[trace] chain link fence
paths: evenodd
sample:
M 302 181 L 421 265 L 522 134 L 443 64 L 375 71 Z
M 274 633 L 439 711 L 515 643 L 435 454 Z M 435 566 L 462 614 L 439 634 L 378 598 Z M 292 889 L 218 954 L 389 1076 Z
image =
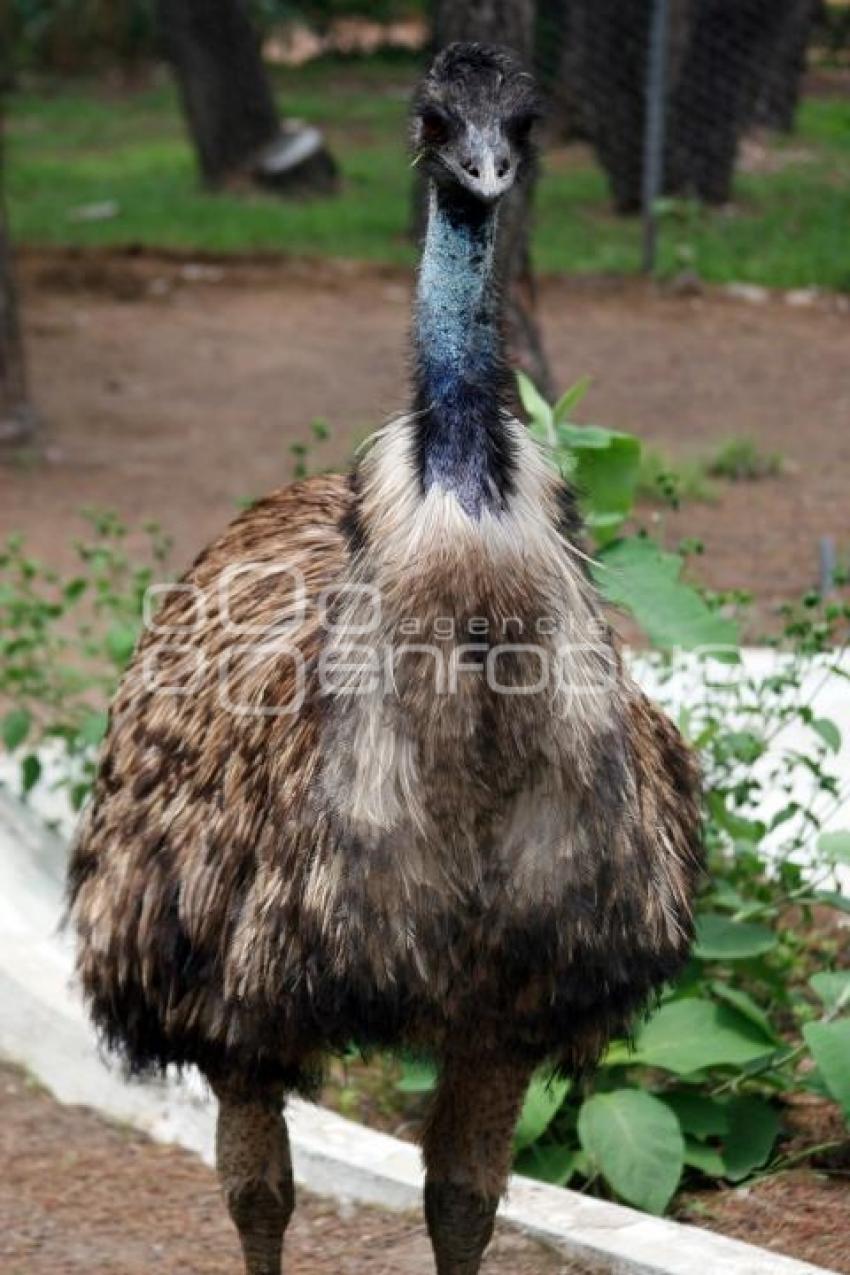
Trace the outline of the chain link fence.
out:
M 808 0 L 540 0 L 539 63 L 552 100 L 555 131 L 564 139 L 589 141 L 607 177 L 616 212 L 643 216 L 643 269 L 654 270 L 665 208 L 672 201 L 690 201 L 702 206 L 723 206 L 732 199 L 735 170 L 744 137 L 758 127 L 790 133 L 794 126 L 808 55 L 815 43 L 839 61 L 850 43 L 850 6 Z

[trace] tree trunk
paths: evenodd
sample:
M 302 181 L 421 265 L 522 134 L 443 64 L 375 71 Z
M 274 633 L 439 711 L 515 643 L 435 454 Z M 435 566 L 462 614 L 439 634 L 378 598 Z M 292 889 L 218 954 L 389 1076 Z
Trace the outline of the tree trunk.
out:
M 214 189 L 235 178 L 248 176 L 283 193 L 331 192 L 336 186 L 337 169 L 317 129 L 280 123 L 273 92 L 262 61 L 259 38 L 251 22 L 245 0 L 158 0 L 158 24 L 164 51 L 175 72 L 187 121 L 195 145 L 203 180 Z
M 642 185 L 647 104 L 647 83 L 653 6 L 651 0 L 569 0 L 569 21 L 562 61 L 562 77 L 568 86 L 563 90 L 575 104 L 579 134 L 590 140 L 608 177 L 615 209 L 622 214 L 638 213 L 642 204 Z M 690 35 L 691 0 L 670 0 L 670 79 L 675 82 Z
M 0 96 L 11 90 L 14 85 L 15 58 L 16 16 L 12 10 L 12 6 L 4 1 L 0 0 Z
M 438 0 L 436 8 L 436 32 L 438 48 L 442 48 L 453 42 L 474 40 L 484 43 L 500 44 L 511 48 L 530 68 L 533 59 L 536 17 L 536 5 L 533 0 Z
M 539 75 L 549 101 L 547 125 L 549 136 L 554 140 L 566 142 L 590 140 L 584 102 L 583 29 L 584 7 L 579 0 L 539 0 L 536 57 Z
M 11 250 L 8 233 L 4 194 L 3 176 L 2 117 L 0 117 L 0 445 L 21 444 L 32 440 L 35 430 L 35 417 L 28 400 L 26 372 L 19 319 Z
M 777 33 L 760 78 L 761 82 L 757 89 L 752 122 L 760 126 L 789 133 L 793 131 L 803 78 L 806 68 L 808 46 L 820 8 L 820 0 L 793 0 Z
M 813 0 L 672 0 L 665 170 L 665 194 L 694 197 L 715 205 L 729 201 L 740 138 L 768 81 L 767 68 L 775 60 L 796 66 L 786 77 L 794 101 L 812 13 Z M 570 93 L 580 104 L 580 120 L 609 178 L 615 208 L 624 214 L 638 211 L 641 205 L 644 137 L 647 103 L 647 78 L 652 0 L 567 0 L 570 12 L 563 66 L 579 87 Z M 808 6 L 805 23 L 802 19 L 803 6 Z
M 553 396 L 554 386 L 535 314 L 536 292 L 529 246 L 536 175 L 531 175 L 525 184 L 511 192 L 502 208 L 499 242 L 498 278 L 506 301 L 506 335 L 510 357 L 514 365 L 527 372 L 544 394 Z M 536 21 L 536 0 L 436 0 L 434 19 L 434 46 L 438 50 L 455 41 L 472 41 L 508 46 L 530 70 L 534 64 Z
M 644 136 L 646 112 L 646 85 L 651 6 L 644 0 L 574 0 L 571 33 L 573 67 L 581 82 L 582 118 L 600 161 L 608 176 L 616 211 L 623 213 L 637 212 L 641 206 Z
M 739 140 L 752 114 L 753 103 L 766 55 L 795 0 L 696 0 L 690 38 L 670 107 L 670 129 L 667 192 L 695 196 L 708 204 L 723 204 L 730 200 Z

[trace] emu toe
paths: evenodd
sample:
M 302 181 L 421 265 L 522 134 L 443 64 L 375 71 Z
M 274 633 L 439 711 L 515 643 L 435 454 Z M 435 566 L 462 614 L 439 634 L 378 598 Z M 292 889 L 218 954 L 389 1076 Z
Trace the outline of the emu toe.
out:
M 282 1097 L 274 1093 L 259 1094 L 251 1100 L 238 1090 L 219 1084 L 216 1088 L 219 1100 L 216 1151 L 218 1173 L 229 1212 L 238 1232 L 245 1260 L 245 1275 L 280 1275 L 284 1234 L 294 1209 L 295 1194 L 288 1134 L 281 1110 Z
M 226 1198 L 230 1215 L 238 1231 L 244 1257 L 246 1275 L 281 1275 L 283 1239 L 286 1227 L 292 1212 L 294 1197 L 291 1192 L 281 1196 L 266 1182 L 249 1182 L 228 1193 Z
M 493 1235 L 498 1199 L 479 1195 L 467 1187 L 449 1182 L 428 1182 L 425 1187 L 424 1198 L 425 1217 L 435 1256 L 437 1275 L 478 1275 L 484 1253 Z

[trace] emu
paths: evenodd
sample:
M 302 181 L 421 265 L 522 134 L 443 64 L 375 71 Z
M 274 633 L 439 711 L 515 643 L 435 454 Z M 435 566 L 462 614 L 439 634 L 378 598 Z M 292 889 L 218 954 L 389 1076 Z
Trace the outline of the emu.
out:
M 509 1172 L 513 1131 L 530 1076 L 540 1067 L 583 1073 L 684 964 L 692 935 L 692 899 L 701 864 L 697 766 L 676 729 L 630 680 L 586 569 L 575 498 L 510 411 L 494 268 L 500 203 L 530 169 L 538 101 L 533 81 L 505 50 L 463 43 L 440 54 L 414 100 L 413 144 L 430 182 L 430 213 L 416 301 L 413 408 L 377 434 L 348 477 L 317 477 L 280 490 L 241 514 L 161 601 L 115 698 L 94 791 L 72 854 L 68 887 L 81 984 L 97 1027 L 134 1071 L 195 1064 L 218 1098 L 217 1159 L 224 1197 L 240 1237 L 247 1275 L 278 1275 L 295 1194 L 283 1107 L 289 1091 L 311 1089 L 327 1056 L 348 1046 L 401 1050 L 435 1059 L 440 1078 L 422 1134 L 425 1215 L 439 1275 L 476 1275 Z M 434 681 L 435 651 L 455 675 Z M 500 637 L 506 619 L 522 636 Z

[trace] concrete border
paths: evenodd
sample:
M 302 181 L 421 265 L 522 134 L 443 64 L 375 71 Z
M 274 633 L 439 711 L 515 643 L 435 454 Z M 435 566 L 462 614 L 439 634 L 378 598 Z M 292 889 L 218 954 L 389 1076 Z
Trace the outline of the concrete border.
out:
M 61 839 L 47 830 L 29 811 L 0 790 L 0 1054 L 24 1066 L 62 1102 L 86 1105 L 110 1118 L 131 1124 L 159 1141 L 180 1144 L 212 1163 L 214 1115 L 201 1080 L 128 1083 L 101 1057 L 81 1006 L 71 992 L 71 953 L 68 941 L 58 933 L 66 847 Z M 500 1215 L 510 1224 L 609 1275 L 814 1275 L 831 1275 L 822 1269 L 703 1230 L 644 1215 L 633 1210 L 515 1176 Z M 356 1124 L 323 1109 L 297 1100 L 289 1107 L 296 1177 L 302 1185 L 321 1194 L 396 1210 L 417 1209 L 420 1203 L 421 1167 L 416 1147 Z

